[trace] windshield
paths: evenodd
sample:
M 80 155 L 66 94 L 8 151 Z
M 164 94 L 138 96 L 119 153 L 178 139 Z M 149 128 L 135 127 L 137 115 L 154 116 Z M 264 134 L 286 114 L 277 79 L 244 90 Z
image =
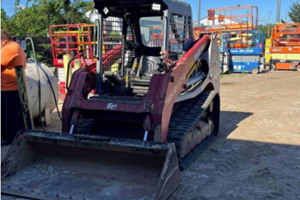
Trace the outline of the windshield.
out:
M 140 29 L 142 40 L 142 42 L 144 46 L 153 47 L 160 47 L 162 46 L 163 32 L 163 19 L 162 21 L 161 17 L 143 17 L 141 18 L 140 19 Z

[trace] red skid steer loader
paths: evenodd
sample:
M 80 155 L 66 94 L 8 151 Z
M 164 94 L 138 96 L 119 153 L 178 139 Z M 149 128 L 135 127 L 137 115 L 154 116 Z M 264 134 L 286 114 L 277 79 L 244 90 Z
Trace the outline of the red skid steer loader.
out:
M 1 190 L 2 198 L 6 196 L 33 199 L 131 199 L 165 199 L 171 195 L 179 185 L 180 171 L 186 168 L 214 139 L 218 133 L 220 105 L 219 88 L 219 51 L 215 36 L 204 35 L 194 42 L 193 33 L 191 7 L 186 3 L 170 0 L 147 1 L 143 0 L 95 0 L 95 7 L 99 13 L 99 18 L 95 21 L 97 40 L 97 62 L 74 72 L 63 107 L 62 133 L 25 130 L 19 133 L 3 161 L 1 177 L 2 181 Z M 113 49 L 121 45 L 122 51 L 104 65 L 101 47 L 109 44 Z M 152 38 L 154 30 L 163 36 L 159 39 Z

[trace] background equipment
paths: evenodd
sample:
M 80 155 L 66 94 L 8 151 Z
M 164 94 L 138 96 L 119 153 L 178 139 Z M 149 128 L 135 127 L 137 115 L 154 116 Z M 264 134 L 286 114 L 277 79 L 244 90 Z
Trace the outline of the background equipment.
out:
M 215 34 L 217 37 L 220 50 L 220 72 L 225 73 L 231 69 L 232 71 L 232 63 L 231 63 L 232 56 L 230 53 L 229 41 L 230 33 L 237 31 L 247 31 L 256 30 L 258 27 L 258 7 L 250 5 L 240 5 L 233 7 L 225 7 L 208 9 L 207 12 L 208 14 L 206 27 L 196 27 L 193 35 L 199 35 L 200 30 L 203 33 Z M 250 58 L 250 62 L 256 62 L 256 57 L 246 57 L 246 60 Z
M 231 69 L 235 72 L 252 72 L 252 74 L 257 74 L 263 71 L 265 63 L 264 56 L 263 57 L 264 51 L 264 32 L 257 30 L 251 30 L 249 31 L 238 31 L 230 32 L 228 42 L 231 58 Z
M 272 29 L 271 36 L 270 41 L 271 39 L 270 54 L 271 52 L 270 64 L 271 70 L 279 69 L 280 70 L 296 70 L 300 71 L 300 60 L 299 62 L 300 54 L 300 23 L 276 23 L 274 28 Z

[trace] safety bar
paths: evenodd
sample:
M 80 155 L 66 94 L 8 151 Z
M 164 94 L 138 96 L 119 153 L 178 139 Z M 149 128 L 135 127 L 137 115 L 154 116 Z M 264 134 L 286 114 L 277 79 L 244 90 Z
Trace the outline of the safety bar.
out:
M 102 51 L 98 49 L 100 48 L 98 47 L 102 48 L 102 38 L 103 26 L 102 28 L 103 23 L 103 19 L 102 15 L 99 14 L 99 19 L 96 19 L 95 22 L 95 27 L 96 25 L 98 26 L 97 33 L 97 56 L 96 54 L 97 59 L 96 66 L 96 93 L 100 95 L 102 93 L 101 89 L 102 85 L 102 74 L 101 70 L 102 62 Z
M 98 33 L 97 29 L 95 28 L 97 27 L 96 24 L 98 20 L 95 20 L 93 30 L 93 56 L 96 57 L 97 57 L 98 45 L 97 47 L 95 40 L 96 42 L 96 31 Z
M 68 67 L 67 71 L 68 73 L 67 72 L 66 83 L 66 89 L 69 90 L 69 83 L 68 85 L 69 81 L 69 74 L 71 63 L 75 60 L 80 57 L 83 57 L 84 60 L 84 58 L 83 53 L 80 53 L 78 54 L 71 59 L 68 63 Z

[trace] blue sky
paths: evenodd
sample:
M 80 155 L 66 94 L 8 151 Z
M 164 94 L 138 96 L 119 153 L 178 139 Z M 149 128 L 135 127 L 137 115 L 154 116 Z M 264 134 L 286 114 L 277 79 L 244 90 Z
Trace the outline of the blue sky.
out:
M 214 8 L 232 6 L 237 6 L 238 4 L 243 5 L 254 5 L 259 7 L 259 23 L 264 24 L 268 22 L 269 13 L 271 12 L 271 23 L 274 23 L 276 19 L 276 12 L 277 0 L 201 0 L 201 18 L 207 16 L 207 11 L 205 11 L 209 8 Z M 14 0 L 2 0 L 2 6 L 8 15 L 10 16 L 14 14 Z M 296 2 L 296 0 L 282 0 L 281 7 L 281 18 L 285 20 L 286 14 L 286 12 L 292 4 L 294 2 Z M 193 17 L 196 21 L 197 17 L 197 6 L 198 0 L 181 0 L 188 3 L 192 6 L 193 12 Z M 21 0 L 21 5 L 25 5 L 26 0 Z M 287 16 L 287 21 L 289 21 L 289 19 Z

